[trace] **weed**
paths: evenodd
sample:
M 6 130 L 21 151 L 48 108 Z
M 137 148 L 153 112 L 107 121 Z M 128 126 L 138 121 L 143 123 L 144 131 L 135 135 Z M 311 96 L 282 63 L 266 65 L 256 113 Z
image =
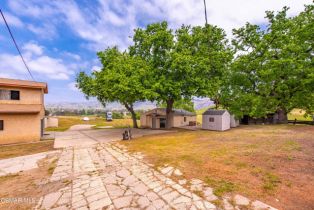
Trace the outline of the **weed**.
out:
M 232 191 L 236 190 L 237 186 L 233 183 L 229 181 L 222 180 L 218 180 L 207 177 L 206 176 L 205 181 L 209 186 L 215 187 L 214 188 L 214 193 L 215 195 L 220 197 L 225 193 L 230 192 L 234 192 Z
M 293 140 L 287 140 L 284 144 L 283 146 L 283 150 L 288 151 L 301 151 L 302 149 L 302 148 L 299 144 L 299 143 Z
M 200 197 L 203 197 L 204 196 L 202 191 L 196 190 L 195 190 L 192 192 Z
M 223 204 L 221 200 L 218 199 L 210 202 L 212 203 L 218 207 L 221 207 L 222 209 L 223 205 Z
M 237 169 L 246 168 L 247 167 L 247 163 L 241 162 L 236 162 L 235 165 L 237 168 Z
M 49 165 L 48 169 L 48 173 L 51 175 L 56 167 L 57 165 L 57 160 L 59 159 L 56 158 L 54 159 L 53 159 Z
M 277 175 L 270 173 L 272 172 L 268 172 L 264 174 L 263 179 L 264 183 L 263 185 L 263 189 L 267 192 L 273 192 L 278 185 L 280 183 L 281 183 L 280 179 Z
M 0 177 L 0 183 L 12 178 L 14 178 L 20 175 L 18 174 L 10 174 L 8 175 L 7 175 Z

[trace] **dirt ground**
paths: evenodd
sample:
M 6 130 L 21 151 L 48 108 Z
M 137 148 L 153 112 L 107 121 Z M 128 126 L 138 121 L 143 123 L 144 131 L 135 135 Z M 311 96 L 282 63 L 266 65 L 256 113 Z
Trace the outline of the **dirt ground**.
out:
M 56 182 L 48 183 L 48 179 L 49 179 L 56 165 L 57 157 L 53 156 L 48 156 L 47 158 L 39 162 L 39 168 L 19 173 L 20 174 L 11 175 L 0 177 L 0 209 L 7 210 L 26 209 L 30 209 L 36 206 L 38 201 L 41 196 L 46 194 L 50 192 L 53 192 L 65 186 L 71 182 L 62 181 L 64 182 Z
M 143 137 L 124 143 L 128 147 L 130 151 L 139 152 L 143 152 L 146 156 L 147 161 L 154 163 L 156 167 L 167 163 L 179 168 L 184 174 L 186 178 L 199 178 L 208 183 L 208 185 L 214 187 L 216 195 L 221 196 L 228 194 L 239 193 L 252 199 L 257 199 L 280 209 L 298 209 L 307 210 L 314 209 L 314 126 L 294 125 L 259 125 L 255 126 L 242 126 L 225 132 L 203 131 L 186 131 L 174 133 Z

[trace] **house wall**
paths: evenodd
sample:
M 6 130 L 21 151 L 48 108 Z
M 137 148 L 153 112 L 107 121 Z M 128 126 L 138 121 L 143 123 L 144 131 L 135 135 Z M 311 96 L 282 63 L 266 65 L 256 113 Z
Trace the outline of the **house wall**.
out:
M 140 126 L 144 128 L 147 127 L 148 127 L 147 121 L 147 117 L 149 117 L 143 114 L 140 116 Z
M 172 125 L 172 127 L 178 127 L 185 126 L 189 125 L 189 122 L 192 121 L 196 121 L 196 116 L 186 116 L 186 122 L 184 122 L 184 116 L 174 116 L 170 122 Z M 152 116 L 146 114 L 150 114 L 154 112 L 148 112 L 146 113 L 141 115 L 140 119 L 141 125 L 141 127 L 146 128 L 152 128 Z M 160 118 L 166 118 L 165 113 L 161 112 L 157 112 L 158 115 L 162 115 L 156 118 L 156 129 L 159 129 L 160 127 Z M 155 111 L 154 113 L 156 113 Z
M 3 104 L 43 104 L 43 90 L 41 89 L 20 88 L 12 87 L 6 87 L 0 86 L 0 89 L 9 90 L 15 90 L 20 91 L 20 100 L 0 100 L 0 103 Z
M 40 131 L 41 129 L 41 123 L 40 121 L 42 118 L 40 114 L 0 114 L 0 119 L 4 121 L 4 130 L 0 131 L 0 144 L 18 143 L 25 142 L 39 141 L 41 137 Z
M 0 132 L 0 144 L 4 144 L 26 142 L 39 141 L 41 137 L 41 119 L 43 119 L 45 114 L 44 107 L 44 92 L 42 89 L 26 88 L 10 87 L 0 86 L 0 89 L 15 90 L 20 91 L 20 100 L 0 100 L 0 104 L 19 104 L 30 105 L 32 104 L 37 105 L 41 105 L 41 109 L 39 113 L 35 114 L 0 114 L 0 120 L 4 120 L 4 130 Z
M 186 118 L 186 122 L 184 122 L 184 116 L 174 116 L 173 125 L 173 127 L 177 127 L 188 126 L 190 121 L 196 121 L 196 116 L 185 116 Z

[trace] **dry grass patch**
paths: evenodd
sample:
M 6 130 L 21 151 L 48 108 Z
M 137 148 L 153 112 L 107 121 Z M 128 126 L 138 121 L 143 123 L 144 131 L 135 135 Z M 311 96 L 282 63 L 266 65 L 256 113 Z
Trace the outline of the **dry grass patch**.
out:
M 54 150 L 53 145 L 54 145 L 54 141 L 48 140 L 50 141 L 43 141 L 31 143 L 26 143 L 15 145 L 4 145 L 0 146 L 0 159 L 3 159 L 16 157 L 20 156 L 27 155 Z
M 314 127 L 301 125 L 259 125 L 255 126 L 244 126 L 224 132 L 204 131 L 188 131 L 152 136 L 147 136 L 139 138 L 133 141 L 123 142 L 128 147 L 131 152 L 143 152 L 146 156 L 147 160 L 155 164 L 157 167 L 167 163 L 179 168 L 184 174 L 186 178 L 198 178 L 203 180 L 211 186 L 215 188 L 215 194 L 221 196 L 227 193 L 240 193 L 253 199 L 260 199 L 278 208 L 291 209 L 309 209 L 314 208 L 314 198 L 310 196 L 314 189 Z
M 130 126 L 132 126 L 132 119 L 113 119 L 113 121 L 106 121 L 106 119 L 102 117 L 90 116 L 88 116 L 90 120 L 88 121 L 84 121 L 82 120 L 83 116 L 60 116 L 58 117 L 59 121 L 59 126 L 55 128 L 46 128 L 46 131 L 64 131 L 68 130 L 71 126 L 79 124 L 95 125 L 95 128 L 102 126 L 111 126 L 115 128 L 124 128 Z

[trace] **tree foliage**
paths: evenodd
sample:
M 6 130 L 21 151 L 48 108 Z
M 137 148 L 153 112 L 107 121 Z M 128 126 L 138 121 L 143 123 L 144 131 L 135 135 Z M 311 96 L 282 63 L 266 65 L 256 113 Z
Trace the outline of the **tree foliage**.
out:
M 238 116 L 247 115 L 254 117 L 263 117 L 270 113 L 275 113 L 282 114 L 282 120 L 286 121 L 286 114 L 294 108 L 301 108 L 313 113 L 314 99 L 314 81 L 313 56 L 314 26 L 313 5 L 309 5 L 298 16 L 292 17 L 287 16 L 288 7 L 275 14 L 274 12 L 266 12 L 266 17 L 268 21 L 267 27 L 263 30 L 258 26 L 247 23 L 244 27 L 233 31 L 235 37 L 232 41 L 237 55 L 231 66 L 230 76 L 225 86 L 223 94 L 223 104 Z
M 151 68 L 151 84 L 150 88 L 155 94 L 148 98 L 166 104 L 166 127 L 170 129 L 171 123 L 171 119 L 173 104 L 177 101 L 184 99 L 190 100 L 192 96 L 211 96 L 215 95 L 220 85 L 220 79 L 226 64 L 230 61 L 232 57 L 230 49 L 226 45 L 227 41 L 223 30 L 210 25 L 203 27 L 197 27 L 183 26 L 174 32 L 168 28 L 167 22 L 149 24 L 144 30 L 140 28 L 135 30 L 135 34 L 133 38 L 134 45 L 130 47 L 130 54 L 139 56 L 149 64 Z
M 115 47 L 113 48 L 109 48 L 97 54 L 103 66 L 100 72 L 94 71 L 90 76 L 83 72 L 78 75 L 77 80 L 78 88 L 88 97 L 95 97 L 104 105 L 109 102 L 119 102 L 124 105 L 127 110 L 131 113 L 134 127 L 138 127 L 136 119 L 136 115 L 134 111 L 133 104 L 137 101 L 145 100 L 149 96 L 154 95 L 146 87 L 149 80 L 147 74 L 149 72 L 149 66 L 139 57 L 130 56 L 127 52 L 122 53 Z

